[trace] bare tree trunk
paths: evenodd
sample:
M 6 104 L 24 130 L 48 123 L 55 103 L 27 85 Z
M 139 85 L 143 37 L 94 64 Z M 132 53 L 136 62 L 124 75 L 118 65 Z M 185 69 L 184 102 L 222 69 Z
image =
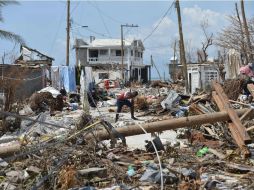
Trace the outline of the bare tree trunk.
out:
M 235 3 L 235 6 L 237 17 L 239 23 L 241 35 L 242 40 L 241 38 L 241 46 L 242 46 L 241 48 L 244 54 L 245 60 L 246 58 L 246 63 L 250 62 L 249 61 L 248 55 L 246 49 L 244 41 L 245 41 L 244 37 L 244 33 L 242 24 L 240 16 L 239 17 L 238 5 L 239 4 Z
M 249 59 L 252 63 L 253 59 L 252 50 L 250 38 L 250 35 L 247 22 L 245 14 L 244 6 L 244 2 L 245 1 L 241 0 L 241 10 L 243 19 L 243 23 L 245 31 L 245 32 L 247 43 L 249 58 Z

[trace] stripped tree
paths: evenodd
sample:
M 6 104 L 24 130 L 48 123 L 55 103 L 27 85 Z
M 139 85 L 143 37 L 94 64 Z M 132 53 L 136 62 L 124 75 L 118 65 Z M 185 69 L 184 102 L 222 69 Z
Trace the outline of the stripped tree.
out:
M 240 53 L 241 53 L 242 57 L 243 58 L 245 63 L 247 63 L 251 60 L 248 59 L 252 56 L 248 55 L 251 53 L 249 49 L 248 44 L 244 30 L 243 22 L 240 16 L 238 8 L 236 3 L 235 10 L 235 14 L 228 16 L 227 18 L 229 22 L 229 25 L 225 27 L 219 32 L 215 41 L 215 44 L 219 46 L 228 50 L 230 49 L 234 49 Z M 249 20 L 247 20 L 248 25 L 248 29 L 250 37 L 250 41 L 252 45 L 254 41 L 254 29 L 253 31 L 254 26 L 254 22 L 253 18 Z
M 208 56 L 208 52 L 207 54 L 208 49 L 212 44 L 213 46 L 213 33 L 208 33 L 207 28 L 208 30 L 209 24 L 207 19 L 205 20 L 203 20 L 200 25 L 203 33 L 205 37 L 204 41 L 200 42 L 202 43 L 202 47 L 201 49 L 197 51 L 198 61 L 198 62 L 202 63 L 207 62 Z

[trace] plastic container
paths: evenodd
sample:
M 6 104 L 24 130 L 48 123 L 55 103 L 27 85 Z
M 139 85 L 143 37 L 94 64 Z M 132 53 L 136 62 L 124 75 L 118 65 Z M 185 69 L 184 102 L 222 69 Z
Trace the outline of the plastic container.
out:
M 195 154 L 199 157 L 203 157 L 206 153 L 208 153 L 209 150 L 208 147 L 205 147 L 201 149 Z

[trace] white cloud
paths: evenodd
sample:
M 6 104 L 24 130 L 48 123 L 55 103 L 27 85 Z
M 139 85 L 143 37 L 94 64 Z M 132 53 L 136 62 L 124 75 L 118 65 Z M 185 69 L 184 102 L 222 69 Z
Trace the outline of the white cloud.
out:
M 207 32 L 215 34 L 224 26 L 227 21 L 224 14 L 208 9 L 204 9 L 196 5 L 192 7 L 184 8 L 182 12 L 182 21 L 184 36 L 185 43 L 186 47 L 190 48 L 188 44 L 191 42 L 193 56 L 196 57 L 196 50 L 202 47 L 201 43 L 204 39 L 204 35 L 200 26 L 202 21 L 207 20 L 208 24 Z M 174 39 L 178 39 L 178 25 L 176 15 L 172 15 L 165 17 L 156 30 L 144 43 L 146 49 L 145 54 L 145 60 L 150 60 L 150 55 L 153 55 L 154 59 L 157 59 L 160 64 L 160 68 L 162 72 L 166 69 L 163 65 L 168 62 L 170 57 L 172 57 L 173 53 L 173 48 L 172 44 Z M 140 33 L 138 37 L 139 39 L 143 39 L 156 27 L 160 20 L 156 20 L 149 28 L 143 28 Z M 208 51 L 209 57 L 216 56 L 216 47 L 211 47 Z M 174 17 L 174 20 L 170 19 Z
M 146 53 L 150 56 L 151 54 L 156 55 L 164 55 L 169 52 L 171 37 L 176 35 L 176 30 L 175 30 L 177 26 L 175 22 L 170 18 L 169 17 L 165 17 L 161 22 L 160 25 L 159 23 L 160 21 L 161 20 L 158 20 L 152 24 L 151 28 L 146 28 L 141 31 L 141 39 L 145 39 L 148 35 L 150 35 L 154 28 L 159 24 L 157 28 L 150 37 L 148 37 L 145 41 Z
M 184 38 L 187 40 L 192 40 L 192 45 L 195 49 L 199 49 L 202 47 L 201 42 L 205 40 L 205 37 L 201 28 L 201 23 L 205 20 L 207 20 L 208 24 L 207 31 L 208 35 L 212 33 L 215 38 L 217 36 L 216 35 L 221 28 L 228 22 L 226 18 L 226 15 L 209 9 L 203 9 L 196 5 L 192 6 L 194 7 L 184 8 L 183 11 L 183 22 Z M 210 57 L 212 57 L 216 56 L 217 51 L 215 46 L 211 46 L 208 50 L 208 53 Z
M 190 23 L 196 25 L 200 25 L 201 22 L 205 19 L 207 19 L 209 23 L 210 26 L 216 26 L 222 19 L 222 17 L 223 15 L 217 12 L 213 11 L 209 9 L 203 9 L 198 6 L 199 5 L 194 5 L 194 7 L 186 8 L 183 9 L 183 16 L 188 19 L 188 23 Z

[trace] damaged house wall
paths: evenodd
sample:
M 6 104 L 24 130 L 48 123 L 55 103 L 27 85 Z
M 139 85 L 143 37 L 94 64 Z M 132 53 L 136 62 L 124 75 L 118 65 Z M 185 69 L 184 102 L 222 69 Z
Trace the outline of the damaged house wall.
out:
M 43 68 L 27 67 L 23 67 L 20 65 L 9 65 L 5 64 L 5 65 L 1 64 L 0 67 L 1 72 L 0 73 L 0 79 L 1 83 L 0 90 L 3 93 L 5 93 L 5 86 L 2 84 L 5 83 L 9 86 L 13 86 L 14 89 L 15 87 L 15 99 L 19 100 L 23 100 L 29 97 L 35 92 L 45 87 L 46 85 L 46 68 L 42 67 Z
M 189 85 L 190 92 L 193 93 L 197 90 L 195 89 L 201 89 L 205 90 L 210 88 L 211 86 L 211 82 L 212 80 L 216 80 L 219 81 L 220 79 L 217 67 L 217 65 L 213 63 L 208 63 L 210 64 L 189 64 L 187 65 L 187 69 Z M 182 66 L 180 65 L 179 67 L 181 68 Z
M 180 64 L 177 57 L 173 58 L 175 57 L 171 57 L 169 63 L 168 62 L 167 66 L 168 64 L 169 80 L 176 81 L 176 80 L 181 78 L 180 76 L 182 75 L 182 71 L 180 65 Z
M 0 88 L 2 95 L 9 97 L 10 98 L 2 98 L 7 99 L 11 102 L 10 97 L 11 97 L 17 100 L 23 100 L 27 98 L 32 94 L 37 91 L 45 87 L 49 78 L 50 81 L 50 70 L 52 63 L 54 59 L 42 53 L 35 49 L 30 48 L 26 46 L 20 45 L 20 54 L 17 60 L 15 60 L 14 64 L 5 64 L 1 65 L 1 84 Z
M 15 61 L 15 64 L 18 64 L 26 66 L 30 66 L 43 67 L 47 69 L 46 72 L 48 79 L 51 80 L 51 67 L 53 63 L 54 59 L 54 58 L 48 56 L 42 53 L 35 49 L 30 48 L 26 46 L 21 45 L 20 50 L 20 54 L 19 58 Z

